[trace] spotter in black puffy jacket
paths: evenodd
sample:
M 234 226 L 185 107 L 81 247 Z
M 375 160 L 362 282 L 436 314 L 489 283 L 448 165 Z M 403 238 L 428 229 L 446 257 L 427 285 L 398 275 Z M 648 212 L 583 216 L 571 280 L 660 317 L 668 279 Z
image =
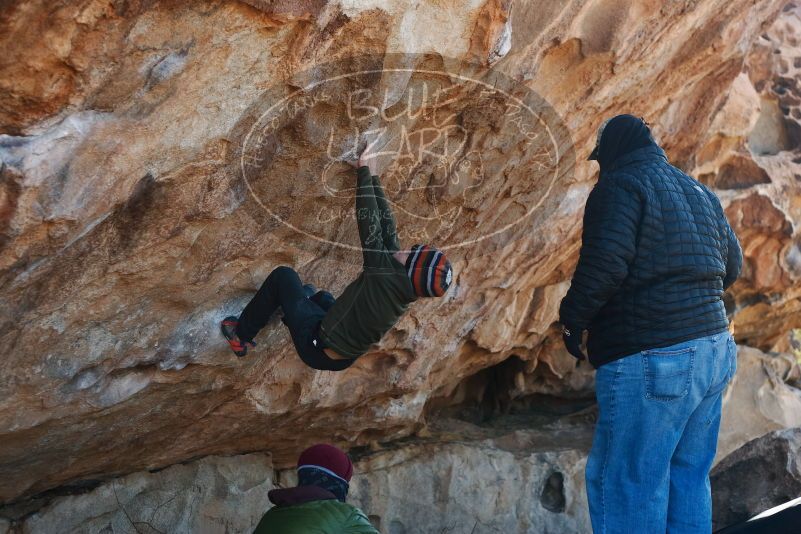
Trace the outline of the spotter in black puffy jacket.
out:
M 725 290 L 736 280 L 742 265 L 742 253 L 739 243 L 726 218 L 716 194 L 669 163 L 664 152 L 647 133 L 649 142 L 610 161 L 600 158 L 601 174 L 586 203 L 580 258 L 569 290 L 560 307 L 560 323 L 576 332 L 588 329 L 588 352 L 591 363 L 596 367 L 642 350 L 663 347 L 726 330 L 728 322 L 722 297 Z

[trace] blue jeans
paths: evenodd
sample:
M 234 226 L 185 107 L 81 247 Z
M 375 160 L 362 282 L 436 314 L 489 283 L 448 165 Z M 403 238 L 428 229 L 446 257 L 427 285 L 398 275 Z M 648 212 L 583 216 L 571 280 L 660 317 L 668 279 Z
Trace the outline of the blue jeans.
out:
M 639 352 L 599 367 L 596 376 L 596 392 L 599 408 L 599 416 L 586 469 L 586 482 L 592 528 L 595 534 L 711 533 L 711 498 L 708 474 L 716 451 L 721 411 L 721 395 L 736 370 L 736 344 L 727 331 L 667 347 Z

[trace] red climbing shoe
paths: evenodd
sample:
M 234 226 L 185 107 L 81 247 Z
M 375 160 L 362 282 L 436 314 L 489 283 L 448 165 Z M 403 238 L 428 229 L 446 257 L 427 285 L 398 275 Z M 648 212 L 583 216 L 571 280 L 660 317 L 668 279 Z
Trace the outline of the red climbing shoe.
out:
M 233 316 L 227 316 L 220 324 L 222 335 L 225 337 L 234 353 L 239 357 L 243 357 L 247 355 L 248 345 L 255 347 L 257 343 L 253 342 L 244 342 L 240 341 L 236 334 L 236 329 L 238 322 L 237 317 Z

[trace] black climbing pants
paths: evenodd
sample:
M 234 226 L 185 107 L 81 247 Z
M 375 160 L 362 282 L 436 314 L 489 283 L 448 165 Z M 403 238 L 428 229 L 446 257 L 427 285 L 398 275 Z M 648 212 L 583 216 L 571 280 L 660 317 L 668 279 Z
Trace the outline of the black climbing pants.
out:
M 318 333 L 320 323 L 335 300 L 329 292 L 319 291 L 308 298 L 297 273 L 289 267 L 282 266 L 273 270 L 240 315 L 236 333 L 241 341 L 252 341 L 256 335 L 267 323 L 274 312 L 280 305 L 284 315 L 282 320 L 289 330 L 297 352 L 304 363 L 315 369 L 335 371 L 342 370 L 353 364 L 354 360 L 337 360 L 329 358 L 324 351 Z

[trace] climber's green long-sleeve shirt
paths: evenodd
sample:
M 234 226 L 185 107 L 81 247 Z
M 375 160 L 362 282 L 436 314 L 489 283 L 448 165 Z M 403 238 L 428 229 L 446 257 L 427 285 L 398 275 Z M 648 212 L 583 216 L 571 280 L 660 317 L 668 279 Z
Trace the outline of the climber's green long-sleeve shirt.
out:
M 363 354 L 389 330 L 406 310 L 409 303 L 417 299 L 404 266 L 392 256 L 400 247 L 397 235 L 396 223 L 377 176 L 371 176 L 368 167 L 364 166 L 357 169 L 356 215 L 363 255 L 363 270 L 359 277 L 348 286 L 327 313 L 321 324 L 320 337 L 325 345 L 344 357 L 355 358 Z

